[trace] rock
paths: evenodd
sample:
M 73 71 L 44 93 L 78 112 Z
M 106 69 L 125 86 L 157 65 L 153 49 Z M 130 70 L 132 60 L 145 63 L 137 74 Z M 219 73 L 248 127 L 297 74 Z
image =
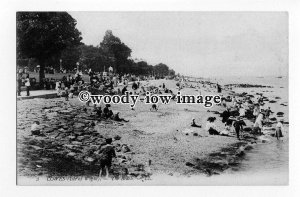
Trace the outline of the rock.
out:
M 248 144 L 248 145 L 245 146 L 245 150 L 248 150 L 246 151 L 253 149 L 253 146 Z
M 74 123 L 74 128 L 79 129 L 81 129 L 86 125 L 82 123 L 76 123 L 75 125 Z
M 85 136 L 79 136 L 78 135 L 77 140 L 80 141 L 84 140 Z
M 121 151 L 124 153 L 130 152 L 131 151 L 127 145 L 125 144 L 123 144 L 121 148 Z
M 30 145 L 30 147 L 37 151 L 43 149 L 39 147 L 40 146 Z
M 130 172 L 129 175 L 136 177 L 140 176 L 142 173 L 142 172 L 137 171 L 139 172 L 135 171 L 134 172 Z
M 76 147 L 76 145 L 66 144 L 64 145 L 63 146 L 67 148 L 72 149 L 75 147 Z
M 193 133 L 194 131 L 190 129 L 186 129 L 182 131 L 185 135 L 186 134 Z
M 40 135 L 41 134 L 40 130 L 35 130 L 31 131 L 32 135 Z
M 195 165 L 189 162 L 186 162 L 185 165 L 190 167 L 194 167 Z
M 72 112 L 69 110 L 62 110 L 58 113 L 65 114 L 70 114 Z
M 212 170 L 208 168 L 203 171 L 209 176 L 213 175 L 212 174 Z
M 241 157 L 245 155 L 244 151 L 242 150 L 238 150 L 235 155 L 238 157 Z
M 67 154 L 67 156 L 72 157 L 73 157 L 77 154 L 73 152 L 71 152 Z
M 120 140 L 122 138 L 118 135 L 117 135 L 113 138 L 116 140 Z
M 38 141 L 36 139 L 32 139 L 27 143 L 30 145 L 34 145 L 38 144 Z
M 277 116 L 281 116 L 285 114 L 283 112 L 279 112 L 278 111 Z
M 85 157 L 85 159 L 83 160 L 90 162 L 94 162 L 96 160 L 94 158 L 90 157 Z
M 118 155 L 117 157 L 122 159 L 126 159 L 126 156 L 122 155 Z
M 74 140 L 76 137 L 77 136 L 68 136 L 69 139 Z
M 54 129 L 52 128 L 46 128 L 45 127 L 44 132 L 49 133 L 54 131 Z
M 193 133 L 193 136 L 198 136 L 198 133 Z
M 250 127 L 245 127 L 243 130 L 246 132 L 251 132 L 252 130 L 252 128 Z

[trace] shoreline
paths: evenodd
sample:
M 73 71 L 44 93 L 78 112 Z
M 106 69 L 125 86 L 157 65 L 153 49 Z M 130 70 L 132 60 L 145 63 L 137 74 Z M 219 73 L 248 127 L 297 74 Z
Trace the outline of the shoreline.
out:
M 219 106 L 215 106 L 208 111 L 204 108 L 198 108 L 193 105 L 186 105 L 180 106 L 172 104 L 168 105 L 161 105 L 158 112 L 149 112 L 149 106 L 142 106 L 146 104 L 138 104 L 134 111 L 130 111 L 127 105 L 121 106 L 112 106 L 112 111 L 119 111 L 122 117 L 129 119 L 129 123 L 125 123 L 122 125 L 111 123 L 106 124 L 101 121 L 96 124 L 98 133 L 104 136 L 110 137 L 118 135 L 122 138 L 113 144 L 126 144 L 130 148 L 132 153 L 128 154 L 122 153 L 121 159 L 125 160 L 118 163 L 130 163 L 129 166 L 132 165 L 131 161 L 136 164 L 141 164 L 145 166 L 148 160 L 152 160 L 151 172 L 152 176 L 163 174 L 171 176 L 194 176 L 198 174 L 205 174 L 209 176 L 216 174 L 222 174 L 226 169 L 238 167 L 240 161 L 243 157 L 242 152 L 247 152 L 258 139 L 250 141 L 250 145 L 247 141 L 239 141 L 234 137 L 210 136 L 202 130 L 204 129 L 192 128 L 198 136 L 191 135 L 187 136 L 182 134 L 183 129 L 189 128 L 190 120 L 196 116 L 196 122 L 201 122 L 202 128 L 208 116 L 217 116 L 218 114 L 213 112 L 222 110 Z M 169 82 L 174 84 L 168 84 L 174 86 L 175 81 L 171 80 L 157 80 L 144 83 L 157 85 L 163 82 Z M 197 93 L 194 88 L 184 88 L 183 91 L 189 93 Z M 211 88 L 205 88 L 206 92 L 201 89 L 201 93 L 212 93 Z M 80 105 L 76 101 L 70 101 L 74 107 Z M 60 99 L 50 99 L 50 100 L 65 103 Z M 141 119 L 146 117 L 150 121 L 146 122 Z M 136 178 L 140 176 L 145 172 L 138 174 Z M 190 165 L 186 165 L 189 161 Z M 20 177 L 20 171 L 18 173 Z

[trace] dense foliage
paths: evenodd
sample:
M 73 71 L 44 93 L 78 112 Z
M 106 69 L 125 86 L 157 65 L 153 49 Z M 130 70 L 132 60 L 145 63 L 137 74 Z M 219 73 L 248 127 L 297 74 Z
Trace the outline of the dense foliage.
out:
M 109 30 L 106 31 L 104 37 L 98 46 L 86 45 L 81 42 L 81 34 L 76 27 L 76 20 L 71 17 L 68 13 L 64 12 L 17 12 L 17 63 L 23 65 L 40 65 L 40 79 L 44 77 L 44 71 L 45 67 L 50 66 L 59 71 L 60 63 L 64 69 L 70 71 L 75 69 L 78 61 L 84 71 L 90 69 L 96 72 L 108 71 L 109 66 L 113 67 L 114 72 L 123 74 L 128 73 L 139 75 L 154 75 L 162 77 L 168 75 L 175 75 L 175 70 L 170 70 L 168 66 L 162 63 L 154 66 L 149 64 L 145 61 L 134 61 L 131 57 L 132 50 Z

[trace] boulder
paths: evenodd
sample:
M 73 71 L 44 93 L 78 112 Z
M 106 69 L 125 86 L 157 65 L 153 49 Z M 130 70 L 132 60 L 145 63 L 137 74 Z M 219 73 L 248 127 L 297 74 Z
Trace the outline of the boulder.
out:
M 94 158 L 90 157 L 85 157 L 84 160 L 88 162 L 94 162 L 96 160 Z
M 123 144 L 121 150 L 123 153 L 126 153 L 131 151 L 129 147 L 127 145 Z
M 122 138 L 118 135 L 117 135 L 113 138 L 116 140 L 120 140 Z
M 194 167 L 195 165 L 189 162 L 186 162 L 185 165 L 190 167 Z
M 77 153 L 71 152 L 70 152 L 66 155 L 70 157 L 74 157 L 76 154 Z

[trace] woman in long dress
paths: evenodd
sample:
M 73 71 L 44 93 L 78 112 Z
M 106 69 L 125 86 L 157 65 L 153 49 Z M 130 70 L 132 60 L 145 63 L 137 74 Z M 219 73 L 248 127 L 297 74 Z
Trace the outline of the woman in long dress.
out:
M 283 137 L 282 133 L 284 130 L 283 123 L 282 125 L 283 121 L 284 120 L 282 120 L 278 121 L 278 122 L 275 129 L 275 136 L 277 139 L 278 141 L 280 137 Z

